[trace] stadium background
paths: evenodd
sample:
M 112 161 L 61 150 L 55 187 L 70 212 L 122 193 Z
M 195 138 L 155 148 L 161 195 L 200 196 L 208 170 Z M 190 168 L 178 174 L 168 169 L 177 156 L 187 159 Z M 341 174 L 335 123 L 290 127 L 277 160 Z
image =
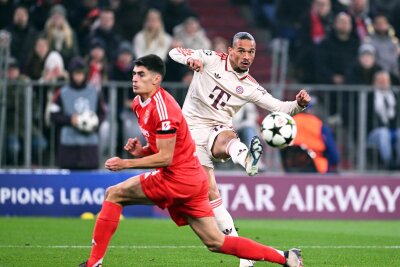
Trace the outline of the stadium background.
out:
M 399 247 L 397 231 L 400 214 L 400 176 L 398 170 L 389 170 L 382 166 L 376 151 L 367 147 L 368 95 L 374 90 L 370 84 L 358 85 L 306 84 L 296 75 L 297 67 L 291 57 L 293 41 L 278 32 L 265 17 L 258 19 L 254 10 L 265 6 L 277 8 L 283 3 L 292 8 L 295 1 L 282 1 L 280 5 L 270 1 L 191 0 L 183 3 L 198 17 L 210 40 L 218 36 L 229 40 L 233 34 L 239 31 L 247 31 L 255 35 L 257 42 L 257 57 L 251 69 L 252 75 L 275 96 L 282 99 L 292 99 L 299 88 L 306 88 L 313 94 L 324 100 L 318 112 L 321 117 L 330 121 L 341 157 L 341 161 L 335 173 L 324 175 L 285 172 L 279 150 L 267 147 L 264 160 L 267 170 L 254 178 L 249 179 L 242 171 L 231 164 L 217 166 L 217 177 L 225 204 L 235 218 L 256 219 L 267 229 L 271 226 L 271 232 L 264 233 L 257 227 L 261 234 L 280 235 L 286 225 L 291 230 L 290 220 L 299 219 L 299 231 L 293 230 L 293 234 L 301 237 L 288 240 L 310 250 L 309 256 L 324 255 L 311 261 L 309 266 L 382 266 L 385 258 L 398 254 Z M 24 251 L 22 261 L 18 261 L 19 245 L 32 242 L 32 255 L 40 255 L 42 246 L 61 245 L 55 240 L 32 241 L 29 237 L 21 237 L 11 232 L 14 224 L 29 230 L 36 223 L 54 225 L 64 222 L 64 216 L 77 218 L 84 212 L 97 213 L 100 208 L 104 191 L 107 187 L 139 172 L 108 173 L 102 166 L 105 158 L 121 153 L 117 148 L 118 136 L 117 123 L 118 96 L 126 97 L 131 86 L 129 81 L 106 81 L 102 83 L 102 91 L 108 94 L 108 104 L 110 135 L 105 142 L 98 170 L 85 172 L 57 169 L 55 155 L 56 146 L 55 129 L 50 124 L 49 147 L 44 153 L 34 154 L 30 146 L 33 124 L 37 122 L 32 119 L 32 93 L 45 95 L 47 89 L 61 86 L 63 82 L 45 83 L 33 79 L 21 89 L 28 112 L 25 118 L 24 145 L 24 155 L 14 164 L 7 164 L 4 159 L 5 155 L 3 150 L 0 175 L 0 214 L 3 227 L 0 249 L 0 266 L 26 266 L 29 257 Z M 80 5 L 80 1 L 4 1 L 0 4 L 2 29 L 12 22 L 12 11 L 17 4 L 26 4 L 32 13 L 48 5 L 47 11 L 55 4 L 60 3 L 66 5 L 68 14 Z M 350 234 L 346 239 L 335 239 L 339 234 L 333 231 L 330 237 L 333 242 L 312 239 L 307 242 L 307 228 L 315 229 L 320 227 L 324 230 L 313 233 L 323 238 L 325 229 L 355 229 L 365 223 L 356 243 Z M 149 217 L 160 218 L 168 216 L 159 209 L 140 206 L 127 208 L 124 212 L 125 217 Z M 168 80 L 163 85 L 182 104 L 186 93 L 187 83 L 177 80 Z M 7 67 L 9 51 L 2 46 L 0 61 L 2 100 L 6 99 L 5 88 L 14 83 L 4 78 Z M 139 4 L 142 12 L 151 6 L 165 11 L 168 1 L 129 1 L 125 3 Z M 346 253 L 356 253 L 368 259 L 354 264 L 348 263 Z M 330 113 L 332 107 L 340 111 L 346 105 L 346 118 L 338 121 Z M 233 261 L 221 261 L 212 255 L 213 262 L 205 263 L 209 266 L 231 266 Z M 332 264 L 326 263 L 326 258 L 333 256 L 327 250 L 344 255 L 344 261 L 336 260 Z M 52 254 L 46 255 L 50 258 L 54 256 L 58 260 L 31 266 L 70 265 L 61 263 L 59 258 Z M 240 220 L 240 226 L 246 235 L 246 227 L 253 228 L 254 221 Z M 399 256 L 393 256 L 389 261 L 393 267 L 400 265 Z M 71 239 L 61 239 L 61 244 L 83 244 Z M 379 228 L 386 228 L 387 232 L 376 231 L 376 237 L 363 239 Z M 140 266 L 168 266 L 167 263 L 152 264 L 147 261 Z M 370 1 L 370 9 L 378 8 L 381 1 Z M 94 1 L 100 7 L 109 6 L 109 1 Z M 272 242 L 281 246 L 289 244 L 276 238 Z M 45 129 L 44 117 L 35 126 Z M 346 219 L 348 228 L 339 226 Z M 37 233 L 46 235 L 46 231 L 36 229 Z M 260 120 L 267 114 L 260 110 Z M 82 221 L 73 221 L 75 226 L 81 225 Z M 357 106 L 351 105 L 356 98 L 359 102 Z M 170 266 L 183 266 L 181 261 Z M 270 219 L 290 219 L 282 221 L 270 221 Z M 311 1 L 302 1 L 307 8 Z M 6 129 L 2 126 L 2 135 L 6 134 Z M 248 235 L 259 235 L 256 230 Z M 275 223 L 282 224 L 282 228 L 276 227 Z M 399 93 L 398 87 L 394 87 L 395 93 Z M 377 255 L 370 252 L 378 249 Z M 82 247 L 84 253 L 89 247 Z M 2 117 L 6 112 L 1 108 Z M 14 236 L 17 241 L 10 243 Z M 368 265 L 375 260 L 376 264 Z

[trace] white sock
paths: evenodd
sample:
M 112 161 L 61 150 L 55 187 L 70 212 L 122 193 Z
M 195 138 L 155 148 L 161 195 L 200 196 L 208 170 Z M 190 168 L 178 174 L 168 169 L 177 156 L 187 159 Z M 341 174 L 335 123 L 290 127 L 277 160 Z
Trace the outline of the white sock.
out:
M 245 168 L 245 162 L 247 157 L 248 151 L 248 150 L 247 146 L 238 139 L 232 139 L 228 144 L 226 148 L 226 152 L 232 159 L 232 160 L 235 164 L 239 164 Z
M 221 197 L 217 199 L 210 202 L 210 203 L 213 209 L 214 214 L 219 228 L 224 234 L 232 236 L 238 236 L 233 220 L 231 216 L 224 206 Z M 254 262 L 244 259 L 240 259 L 240 263 L 239 267 L 244 267 L 253 266 Z
M 227 235 L 238 236 L 238 234 L 235 228 L 233 220 L 231 216 L 224 206 L 221 197 L 217 199 L 210 202 L 210 203 L 213 209 L 214 214 L 217 222 L 218 227 L 223 233 Z

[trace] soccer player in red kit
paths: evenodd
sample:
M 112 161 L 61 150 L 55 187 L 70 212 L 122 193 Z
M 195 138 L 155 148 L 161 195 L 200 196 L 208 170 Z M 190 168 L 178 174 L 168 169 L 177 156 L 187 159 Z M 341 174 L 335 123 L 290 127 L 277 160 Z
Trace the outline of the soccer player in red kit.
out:
M 259 261 L 267 261 L 293 267 L 303 266 L 299 250 L 293 249 L 283 252 L 242 237 L 226 236 L 218 229 L 208 198 L 208 178 L 197 157 L 194 141 L 192 139 L 186 122 L 179 106 L 172 96 L 160 86 L 165 73 L 165 64 L 157 55 L 147 55 L 136 60 L 133 70 L 133 92 L 138 95 L 133 101 L 132 106 L 134 113 L 138 116 L 138 120 L 141 130 L 147 141 L 147 145 L 143 146 L 137 138 L 130 138 L 124 148 L 129 153 L 136 158 L 131 159 L 111 158 L 105 162 L 105 167 L 112 171 L 117 171 L 130 168 L 153 168 L 157 170 L 132 177 L 107 189 L 105 199 L 100 213 L 97 219 L 93 233 L 91 254 L 88 260 L 79 267 L 100 267 L 110 240 L 117 228 L 122 210 L 124 206 L 137 204 L 156 205 L 162 208 L 167 208 L 171 217 L 178 226 L 189 225 L 210 251 L 222 253 Z

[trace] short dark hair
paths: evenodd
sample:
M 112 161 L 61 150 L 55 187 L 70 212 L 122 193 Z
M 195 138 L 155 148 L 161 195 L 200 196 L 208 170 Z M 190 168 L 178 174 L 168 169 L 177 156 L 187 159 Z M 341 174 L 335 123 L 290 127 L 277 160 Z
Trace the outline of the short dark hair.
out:
M 252 41 L 256 42 L 255 41 L 255 39 L 250 33 L 246 32 L 239 32 L 235 34 L 232 39 L 232 47 L 236 41 L 239 40 L 244 40 L 244 39 Z
M 157 73 L 164 77 L 165 75 L 166 70 L 164 61 L 158 56 L 153 54 L 151 54 L 139 58 L 134 61 L 134 65 L 137 66 L 141 66 L 145 67 L 149 70 Z

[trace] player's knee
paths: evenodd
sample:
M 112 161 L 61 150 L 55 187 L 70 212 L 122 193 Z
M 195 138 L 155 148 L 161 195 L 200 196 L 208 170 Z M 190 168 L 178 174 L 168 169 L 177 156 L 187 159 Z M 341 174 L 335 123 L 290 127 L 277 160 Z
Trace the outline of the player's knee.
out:
M 118 200 L 121 196 L 121 189 L 117 186 L 119 185 L 115 185 L 107 188 L 105 196 L 105 200 L 113 202 L 117 202 Z
M 222 245 L 222 243 L 220 241 L 216 240 L 208 240 L 203 242 L 205 246 L 206 246 L 209 251 L 214 252 L 219 252 Z

